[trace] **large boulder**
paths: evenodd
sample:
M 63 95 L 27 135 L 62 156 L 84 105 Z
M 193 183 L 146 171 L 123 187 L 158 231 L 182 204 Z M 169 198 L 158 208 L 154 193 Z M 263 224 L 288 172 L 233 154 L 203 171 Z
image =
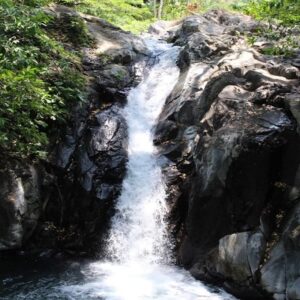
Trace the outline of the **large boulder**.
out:
M 290 213 L 288 217 L 279 241 L 271 252 L 269 260 L 266 263 L 261 270 L 261 283 L 265 290 L 275 295 L 280 295 L 285 298 L 286 294 L 288 299 L 299 299 L 300 261 L 300 204 L 298 204 Z
M 41 184 L 39 176 L 39 170 L 33 165 L 14 160 L 5 163 L 0 172 L 0 250 L 16 249 L 21 247 L 31 236 L 37 225 L 41 212 L 41 201 L 40 197 L 41 189 Z
M 281 240 L 291 222 L 295 225 L 295 218 L 290 213 L 299 202 L 300 138 L 298 134 L 299 122 L 299 69 L 295 67 L 296 57 L 286 60 L 262 55 L 258 46 L 254 49 L 247 44 L 243 35 L 250 35 L 258 29 L 268 29 L 267 24 L 257 22 L 243 15 L 232 15 L 222 11 L 213 11 L 201 16 L 192 16 L 182 21 L 181 25 L 172 36 L 173 41 L 183 47 L 178 62 L 181 72 L 178 83 L 167 100 L 157 124 L 155 142 L 161 153 L 169 159 L 164 168 L 168 190 L 170 229 L 177 242 L 178 261 L 199 279 L 221 284 L 239 297 L 252 299 L 290 297 L 287 299 L 297 299 L 299 274 L 290 269 L 291 279 L 286 282 L 286 257 L 290 257 L 288 266 L 298 266 L 299 249 L 289 250 Z

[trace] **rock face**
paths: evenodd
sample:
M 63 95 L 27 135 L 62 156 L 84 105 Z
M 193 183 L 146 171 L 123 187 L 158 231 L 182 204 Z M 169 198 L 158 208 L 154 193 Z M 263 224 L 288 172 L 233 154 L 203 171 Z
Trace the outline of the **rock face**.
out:
M 0 172 L 0 183 L 1 181 L 0 192 L 0 250 L 14 249 L 20 247 L 24 241 L 28 239 L 36 227 L 40 216 L 40 211 L 41 201 L 40 199 L 41 185 L 39 181 L 39 170 L 33 165 L 25 165 L 17 161 L 13 161 L 3 166 Z
M 299 299 L 300 297 L 299 291 L 300 269 L 299 240 L 300 242 L 300 207 L 299 202 L 293 210 L 292 210 L 282 231 L 280 240 L 274 247 L 270 253 L 270 257 L 266 264 L 261 268 L 261 283 L 264 289 L 271 293 L 275 293 L 278 298 Z
M 170 209 L 170 229 L 176 238 L 179 262 L 191 271 L 194 276 L 200 279 L 220 284 L 239 297 L 247 299 L 267 298 L 282 299 L 299 299 L 299 263 L 300 255 L 299 232 L 299 169 L 300 165 L 299 106 L 300 89 L 299 84 L 299 69 L 293 66 L 293 60 L 286 61 L 262 55 L 246 43 L 244 36 L 253 34 L 257 29 L 266 30 L 267 25 L 256 22 L 245 16 L 228 14 L 222 11 L 213 11 L 201 16 L 187 17 L 180 26 L 168 29 L 164 36 L 182 48 L 178 63 L 182 73 L 178 83 L 166 103 L 157 125 L 155 141 L 160 150 L 169 160 L 164 169 L 168 186 Z
M 59 20 L 69 17 L 80 17 L 86 24 L 94 42 L 92 47 L 81 49 L 83 54 L 82 67 L 90 83 L 87 89 L 88 101 L 73 108 L 72 118 L 66 127 L 61 129 L 61 136 L 53 138 L 49 158 L 45 161 L 36 163 L 37 167 L 29 163 L 12 161 L 1 170 L 0 195 L 0 250 L 22 249 L 66 249 L 69 253 L 94 252 L 98 248 L 101 235 L 108 226 L 109 218 L 113 212 L 115 200 L 119 196 L 127 160 L 127 128 L 122 112 L 128 90 L 139 80 L 134 63 L 144 57 L 146 52 L 146 47 L 141 39 L 110 24 L 103 20 L 76 12 L 64 6 L 52 5 L 45 11 Z M 41 168 L 41 173 L 36 172 L 36 168 Z

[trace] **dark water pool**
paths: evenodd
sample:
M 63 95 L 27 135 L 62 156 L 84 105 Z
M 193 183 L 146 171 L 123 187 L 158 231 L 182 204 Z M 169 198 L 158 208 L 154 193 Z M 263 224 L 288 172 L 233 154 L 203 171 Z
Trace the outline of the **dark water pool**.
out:
M 23 256 L 17 256 L 13 257 L 10 256 L 0 257 L 0 300 L 29 299 L 29 300 L 33 299 L 37 300 L 41 299 L 72 299 L 67 296 L 62 295 L 60 291 L 56 288 L 62 285 L 75 285 L 85 281 L 85 277 L 81 270 L 84 265 L 89 264 L 87 262 L 57 259 L 53 259 L 35 258 Z

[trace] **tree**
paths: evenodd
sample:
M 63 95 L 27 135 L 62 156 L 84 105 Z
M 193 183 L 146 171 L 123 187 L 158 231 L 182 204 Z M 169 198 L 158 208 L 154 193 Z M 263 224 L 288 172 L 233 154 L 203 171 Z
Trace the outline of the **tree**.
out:
M 162 13 L 164 2 L 163 0 L 160 0 L 160 3 L 158 11 L 158 19 L 161 19 L 162 17 Z

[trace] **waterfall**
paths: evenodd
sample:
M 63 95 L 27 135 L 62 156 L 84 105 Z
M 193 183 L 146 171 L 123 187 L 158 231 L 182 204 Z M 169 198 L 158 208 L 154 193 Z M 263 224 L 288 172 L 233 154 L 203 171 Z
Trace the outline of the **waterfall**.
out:
M 165 100 L 171 92 L 179 77 L 179 70 L 175 63 L 179 51 L 178 47 L 172 47 L 167 44 L 148 42 L 148 47 L 154 56 L 158 55 L 158 60 L 144 79 L 136 88 L 132 89 L 128 96 L 128 103 L 124 110 L 124 114 L 128 125 L 129 141 L 127 175 L 124 180 L 121 194 L 116 207 L 117 212 L 112 221 L 112 226 L 107 245 L 107 251 L 110 256 L 121 262 L 140 260 L 147 263 L 160 262 L 171 262 L 171 249 L 166 228 L 165 216 L 167 211 L 165 200 L 166 194 L 160 167 L 158 164 L 153 143 L 152 129 L 163 107 Z
M 67 299 L 93 299 L 126 300 L 194 300 L 203 298 L 212 300 L 235 299 L 223 291 L 217 290 L 212 291 L 200 282 L 191 277 L 189 273 L 172 264 L 172 250 L 173 246 L 168 236 L 165 218 L 167 211 L 165 185 L 153 142 L 153 135 L 152 130 L 166 100 L 177 82 L 179 75 L 179 70 L 175 64 L 180 48 L 161 42 L 150 40 L 146 42 L 153 56 L 157 58 L 154 64 L 139 85 L 131 90 L 128 96 L 128 102 L 124 110 L 124 115 L 127 121 L 129 138 L 127 174 L 124 180 L 121 194 L 116 205 L 116 213 L 113 218 L 106 248 L 107 260 L 89 264 L 82 272 L 85 277 L 85 284 L 66 286 L 60 288 Z

